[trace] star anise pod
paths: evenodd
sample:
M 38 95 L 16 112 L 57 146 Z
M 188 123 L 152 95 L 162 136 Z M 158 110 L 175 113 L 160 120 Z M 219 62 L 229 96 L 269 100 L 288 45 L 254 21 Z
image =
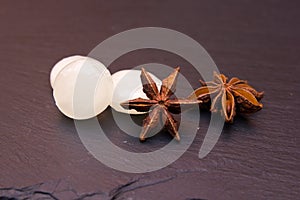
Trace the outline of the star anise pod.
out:
M 143 86 L 143 91 L 149 99 L 138 98 L 121 103 L 121 106 L 127 109 L 134 109 L 141 112 L 150 111 L 149 115 L 145 118 L 143 122 L 143 126 L 142 130 L 140 134 L 140 141 L 145 141 L 147 135 L 152 128 L 156 127 L 159 123 L 163 124 L 170 134 L 179 142 L 180 138 L 178 131 L 178 123 L 170 113 L 179 114 L 181 111 L 181 105 L 187 105 L 198 104 L 202 101 L 195 99 L 185 99 L 169 98 L 175 93 L 177 79 L 180 68 L 178 66 L 169 76 L 162 81 L 162 85 L 160 91 L 158 90 L 157 86 L 151 77 L 143 67 L 141 73 L 141 79 Z
M 258 111 L 262 109 L 263 105 L 259 101 L 263 98 L 264 92 L 258 92 L 245 81 L 235 77 L 227 81 L 227 77 L 223 74 L 217 74 L 215 71 L 214 76 L 214 80 L 209 82 L 199 81 L 203 86 L 199 88 L 187 99 L 194 99 L 196 95 L 197 99 L 204 101 L 202 102 L 204 103 L 200 105 L 202 108 L 209 107 L 212 112 L 220 111 L 224 117 L 226 122 L 232 123 L 233 119 L 237 112 L 242 113 L 253 113 Z M 210 99 L 210 95 L 212 95 L 213 99 Z

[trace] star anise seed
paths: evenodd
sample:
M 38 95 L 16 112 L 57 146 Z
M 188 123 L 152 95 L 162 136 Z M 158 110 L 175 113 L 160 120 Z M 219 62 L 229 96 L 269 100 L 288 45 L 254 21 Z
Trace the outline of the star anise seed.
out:
M 217 74 L 215 71 L 214 76 L 214 80 L 208 82 L 200 81 L 202 87 L 196 89 L 194 93 L 192 93 L 188 99 L 195 99 L 195 95 L 200 101 L 201 99 L 204 103 L 199 106 L 202 108 L 210 108 L 211 111 L 214 112 L 220 111 L 224 117 L 226 122 L 232 123 L 233 119 L 237 112 L 242 113 L 253 113 L 258 111 L 262 109 L 263 105 L 259 101 L 263 98 L 264 92 L 258 92 L 245 81 L 238 78 L 234 77 L 227 82 L 227 77 L 223 74 Z M 214 99 L 210 100 L 210 95 L 212 95 Z M 221 105 L 219 109 L 217 105 Z
M 194 99 L 185 99 L 169 98 L 175 93 L 177 79 L 180 68 L 178 66 L 169 76 L 162 81 L 162 85 L 160 91 L 158 89 L 156 84 L 146 70 L 142 67 L 141 75 L 141 79 L 143 86 L 143 91 L 149 99 L 138 98 L 121 103 L 120 105 L 126 109 L 134 109 L 141 112 L 145 112 L 150 110 L 149 115 L 145 118 L 143 122 L 143 126 L 142 130 L 140 134 L 140 141 L 145 141 L 145 140 L 151 129 L 161 123 L 178 142 L 180 138 L 178 131 L 178 123 L 170 113 L 179 114 L 181 111 L 181 105 L 192 105 L 199 104 L 202 100 Z

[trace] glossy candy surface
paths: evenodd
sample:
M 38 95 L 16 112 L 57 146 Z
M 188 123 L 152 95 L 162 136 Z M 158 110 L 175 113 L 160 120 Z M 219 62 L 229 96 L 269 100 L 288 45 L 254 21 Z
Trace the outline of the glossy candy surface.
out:
M 74 55 L 74 56 L 67 57 L 62 59 L 54 65 L 54 66 L 51 71 L 50 76 L 50 83 L 52 88 L 53 88 L 55 80 L 60 71 L 65 67 L 72 62 L 77 60 L 86 58 L 86 57 L 78 55 Z
M 119 112 L 130 114 L 142 114 L 146 112 L 139 112 L 133 109 L 129 110 L 124 109 L 120 104 L 121 103 L 130 99 L 141 97 L 147 99 L 148 99 L 144 92 L 143 91 L 143 86 L 140 78 L 141 72 L 140 70 L 122 70 L 113 74 L 112 77 L 114 85 L 111 106 L 112 108 Z M 161 85 L 161 80 L 160 80 L 155 76 L 154 75 L 149 73 L 151 77 L 152 77 L 156 84 Z
M 96 116 L 106 109 L 111 102 L 113 85 L 112 78 L 110 73 L 104 65 L 100 62 L 96 60 L 91 58 L 86 57 L 84 58 L 76 59 L 76 60 L 66 65 L 58 74 L 53 84 L 53 95 L 57 106 L 62 113 L 67 116 L 74 119 L 86 119 L 91 118 Z

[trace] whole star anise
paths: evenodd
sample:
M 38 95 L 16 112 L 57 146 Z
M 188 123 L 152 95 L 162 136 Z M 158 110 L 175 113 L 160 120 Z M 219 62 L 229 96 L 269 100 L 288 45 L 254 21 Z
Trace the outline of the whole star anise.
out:
M 143 126 L 142 130 L 140 134 L 140 141 L 145 141 L 147 135 L 151 129 L 156 126 L 161 122 L 171 135 L 179 142 L 180 138 L 178 131 L 178 123 L 170 113 L 179 114 L 181 111 L 181 105 L 199 104 L 202 101 L 195 99 L 185 99 L 169 98 L 175 93 L 177 79 L 180 68 L 178 66 L 169 76 L 162 81 L 162 85 L 160 91 L 158 89 L 155 83 L 151 77 L 143 67 L 141 73 L 141 79 L 143 86 L 143 91 L 149 99 L 138 98 L 121 103 L 121 106 L 127 109 L 134 109 L 141 112 L 150 111 L 149 115 L 145 118 L 143 122 Z
M 253 113 L 258 111 L 262 109 L 263 105 L 259 101 L 263 98 L 264 92 L 258 92 L 245 81 L 235 77 L 231 79 L 227 82 L 227 77 L 223 74 L 218 74 L 214 71 L 214 80 L 209 82 L 204 82 L 200 80 L 202 87 L 198 88 L 188 99 L 194 99 L 196 95 L 197 99 L 204 101 L 202 105 L 199 105 L 203 108 L 209 107 L 212 112 L 220 111 L 224 117 L 226 122 L 232 123 L 233 119 L 237 112 L 242 113 Z M 210 95 L 212 95 L 214 99 L 210 100 Z M 220 105 L 219 107 L 216 105 Z

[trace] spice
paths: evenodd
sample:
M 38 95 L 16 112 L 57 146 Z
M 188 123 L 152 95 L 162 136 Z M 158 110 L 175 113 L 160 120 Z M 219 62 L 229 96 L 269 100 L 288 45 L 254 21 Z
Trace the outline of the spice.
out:
M 147 71 L 143 67 L 141 74 L 141 79 L 143 86 L 143 91 L 149 99 L 138 98 L 121 103 L 121 106 L 126 109 L 134 109 L 139 112 L 145 112 L 150 110 L 149 115 L 145 118 L 143 122 L 143 126 L 142 130 L 140 134 L 140 141 L 145 141 L 146 137 L 150 130 L 156 126 L 161 122 L 171 135 L 179 142 L 180 138 L 178 131 L 178 123 L 170 113 L 179 114 L 181 111 L 181 105 L 189 105 L 198 104 L 202 101 L 195 99 L 185 99 L 169 98 L 174 94 L 176 87 L 177 78 L 179 73 L 180 68 L 178 66 L 169 76 L 162 81 L 162 85 L 160 91 L 158 90 L 157 86 Z
M 262 109 L 263 105 L 259 101 L 263 98 L 264 92 L 258 92 L 245 81 L 235 77 L 231 79 L 227 83 L 227 77 L 223 74 L 218 74 L 215 72 L 213 81 L 207 82 L 200 81 L 203 87 L 196 89 L 194 93 L 190 95 L 189 99 L 195 99 L 195 95 L 198 99 L 203 101 L 202 108 L 210 107 L 211 112 L 220 112 L 224 117 L 226 122 L 232 123 L 233 119 L 237 112 L 240 113 L 253 113 L 258 111 Z M 210 95 L 214 98 L 210 99 Z

